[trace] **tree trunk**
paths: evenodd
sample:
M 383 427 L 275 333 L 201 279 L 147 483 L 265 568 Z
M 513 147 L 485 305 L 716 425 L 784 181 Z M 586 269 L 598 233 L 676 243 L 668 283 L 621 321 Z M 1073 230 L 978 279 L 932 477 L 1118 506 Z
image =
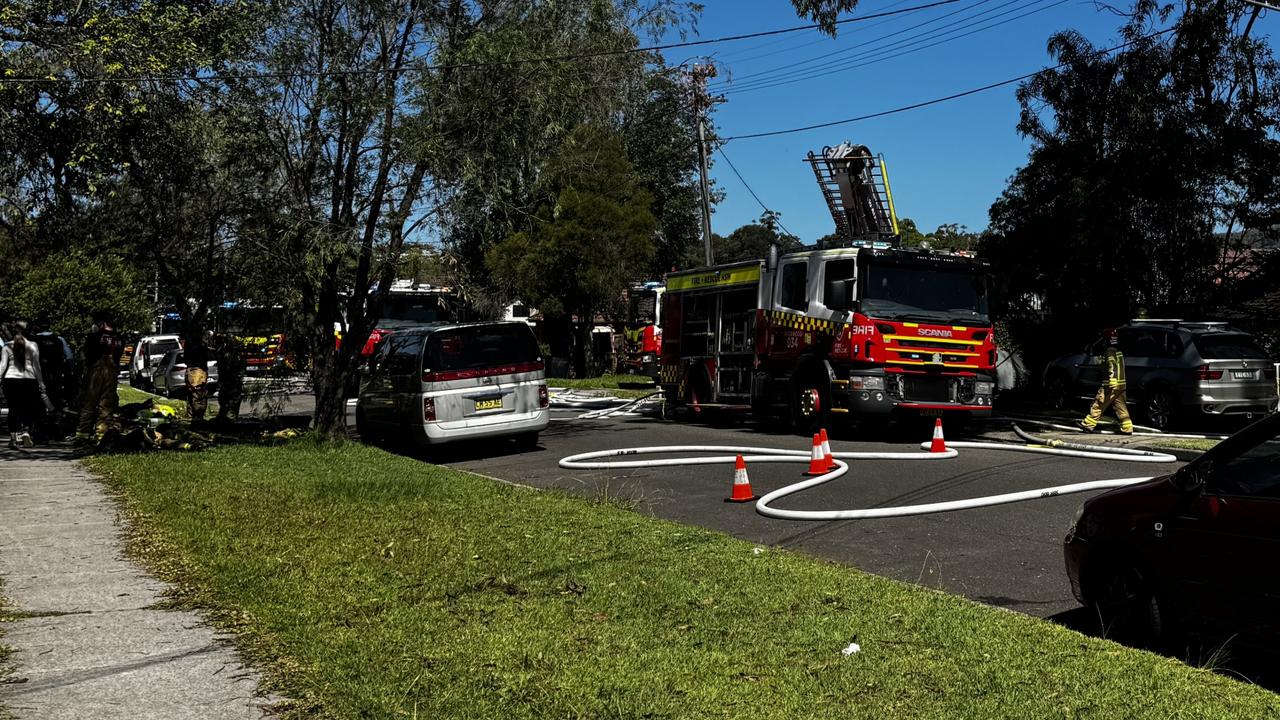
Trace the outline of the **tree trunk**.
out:
M 315 363 L 312 374 L 315 405 L 313 416 L 313 431 L 324 437 L 334 439 L 345 437 L 347 433 L 346 426 L 346 395 L 345 391 L 350 373 L 339 352 L 331 344 L 326 349 L 317 349 Z

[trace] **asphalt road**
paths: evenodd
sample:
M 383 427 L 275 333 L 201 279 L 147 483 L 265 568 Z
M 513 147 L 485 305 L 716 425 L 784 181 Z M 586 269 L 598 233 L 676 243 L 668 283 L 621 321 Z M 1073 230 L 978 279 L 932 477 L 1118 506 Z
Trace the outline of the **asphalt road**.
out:
M 943 514 L 877 520 L 801 522 L 765 518 L 754 512 L 754 504 L 725 504 L 734 471 L 729 465 L 608 471 L 569 471 L 558 468 L 557 460 L 572 453 L 623 447 L 688 444 L 745 445 L 808 450 L 808 440 L 755 424 L 724 428 L 638 416 L 593 420 L 573 419 L 580 411 L 558 411 L 538 450 L 522 453 L 506 442 L 456 446 L 423 457 L 435 462 L 538 488 L 556 488 L 590 497 L 612 497 L 636 502 L 637 510 L 657 517 L 719 530 L 752 542 L 792 550 L 1043 618 L 1078 608 L 1063 570 L 1062 539 L 1084 494 Z M 1082 481 L 1172 472 L 1176 465 L 1139 464 L 965 449 L 956 459 L 936 462 L 855 461 L 845 477 L 783 500 L 778 507 L 802 509 L 840 509 L 891 506 L 980 496 Z M 832 439 L 833 450 L 910 450 L 914 445 L 902 431 L 873 436 L 857 431 Z M 748 470 L 757 496 L 798 480 L 803 465 L 761 464 Z

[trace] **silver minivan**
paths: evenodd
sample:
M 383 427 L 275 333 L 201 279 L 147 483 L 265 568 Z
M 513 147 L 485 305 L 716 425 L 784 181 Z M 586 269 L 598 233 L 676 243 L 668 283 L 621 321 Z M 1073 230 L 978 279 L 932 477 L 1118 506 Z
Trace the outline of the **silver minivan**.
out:
M 549 426 L 550 412 L 544 365 L 536 339 L 527 324 L 519 322 L 480 322 L 472 323 L 436 323 L 397 330 L 377 345 L 356 403 L 356 426 L 363 440 L 426 446 L 459 440 L 492 437 L 514 437 L 522 447 L 536 447 L 539 432 Z

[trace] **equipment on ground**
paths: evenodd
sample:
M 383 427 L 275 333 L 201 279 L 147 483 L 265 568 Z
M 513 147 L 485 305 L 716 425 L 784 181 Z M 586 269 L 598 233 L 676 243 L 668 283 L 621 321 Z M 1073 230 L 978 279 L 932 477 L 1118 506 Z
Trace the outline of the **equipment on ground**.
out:
M 883 160 L 862 146 L 843 145 L 808 156 L 835 222 L 840 240 L 831 246 L 780 255 L 774 247 L 768 257 L 668 274 L 661 312 L 662 347 L 658 379 L 673 408 L 694 411 L 750 411 L 787 417 L 797 429 L 811 430 L 839 416 L 989 416 L 993 405 L 996 352 L 986 293 L 987 264 L 969 255 L 899 247 L 897 221 Z

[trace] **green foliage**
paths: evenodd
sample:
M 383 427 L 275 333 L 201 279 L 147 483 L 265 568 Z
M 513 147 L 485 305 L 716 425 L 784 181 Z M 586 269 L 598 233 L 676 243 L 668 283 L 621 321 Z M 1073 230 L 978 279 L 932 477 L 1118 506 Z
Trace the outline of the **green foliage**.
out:
M 579 127 L 590 126 L 620 131 L 628 154 L 638 164 L 636 180 L 653 196 L 652 211 L 660 224 L 652 261 L 637 271 L 636 279 L 661 273 L 697 235 L 696 151 L 692 121 L 678 77 L 656 55 L 604 55 L 587 61 L 486 67 L 432 75 L 424 88 L 434 100 L 430 122 L 437 183 L 450 222 L 442 229 L 446 247 L 458 256 L 462 279 L 479 301 L 489 297 L 499 306 L 506 299 L 492 293 L 484 257 L 493 244 L 526 228 L 536 209 L 555 200 L 549 184 L 543 181 L 544 167 Z M 678 21 L 685 4 L 668 0 L 649 2 L 572 0 L 554 3 L 517 2 L 503 11 L 466 13 L 449 21 L 458 28 L 446 36 L 439 53 L 440 62 L 510 62 L 549 55 L 606 52 L 637 47 L 640 33 L 653 32 Z
M 657 278 L 677 265 L 688 252 L 701 247 L 700 205 L 701 201 L 697 170 L 698 164 L 696 119 L 688 102 L 688 90 L 679 82 L 679 76 L 667 68 L 657 67 L 647 70 L 642 84 L 631 101 L 621 129 L 626 144 L 628 157 L 635 159 L 637 178 L 653 198 L 652 211 L 659 224 L 659 232 L 655 239 L 655 258 L 645 277 Z
M 446 260 L 439 252 L 428 246 L 415 244 L 407 246 L 397 262 L 396 278 L 403 280 L 410 280 L 425 284 L 434 284 L 439 285 L 447 282 L 449 272 Z
M 780 253 L 793 252 L 801 249 L 803 245 L 798 237 L 782 232 L 777 222 L 778 214 L 767 210 L 758 222 L 745 225 L 736 229 L 727 236 L 713 235 L 713 250 L 717 264 L 765 258 L 771 245 L 778 244 Z M 687 268 L 705 265 L 700 244 L 686 252 L 683 268 Z
M 59 334 L 76 341 L 89 330 L 94 312 L 110 312 L 115 316 L 117 328 L 123 331 L 142 331 L 150 328 L 152 309 L 148 303 L 149 293 L 145 281 L 138 277 L 129 265 L 116 257 L 104 255 L 91 255 L 78 251 L 67 251 L 49 257 L 35 264 L 19 282 L 5 288 L 4 303 L 16 318 L 35 321 Z
M 623 290 L 649 266 L 654 254 L 653 237 L 658 225 L 651 212 L 652 196 L 639 184 L 618 135 L 586 127 L 575 134 L 566 147 L 549 162 L 547 182 L 553 189 L 554 201 L 539 206 L 529 229 L 512 235 L 489 250 L 485 259 L 491 272 L 521 300 L 552 316 L 576 315 L 589 324 L 596 314 L 621 302 Z
M 716 236 L 713 241 L 717 263 L 724 263 L 752 259 L 762 259 L 766 257 L 772 244 L 778 244 L 780 253 L 798 251 L 802 246 L 797 237 L 781 233 L 765 225 L 752 223 L 737 228 L 726 237 Z
M 919 246 L 926 240 L 926 236 L 920 232 L 915 223 L 911 218 L 903 217 L 898 218 L 900 240 L 904 246 L 909 246 L 914 247 Z
M 1280 218 L 1280 141 L 1275 134 L 1280 113 L 1280 72 L 1268 46 L 1237 33 L 1246 5 L 1189 4 L 1168 35 L 1148 37 L 1150 26 L 1160 24 L 1166 10 L 1140 0 L 1120 34 L 1129 44 L 1122 52 L 1101 54 L 1077 32 L 1063 31 L 1049 40 L 1050 55 L 1063 67 L 1038 74 L 1017 91 L 1022 110 L 1018 130 L 1032 141 L 1031 155 L 990 211 L 991 231 L 980 251 L 992 261 L 1014 330 L 1026 340 L 1051 337 L 1067 347 L 1102 326 L 1125 321 L 1143 306 L 1154 315 L 1204 317 L 1238 305 L 1258 255 L 1243 230 L 1269 230 Z
M 820 25 L 821 29 L 832 36 L 836 35 L 837 30 L 834 23 L 842 12 L 850 12 L 858 6 L 858 0 L 791 0 L 798 15 L 809 19 Z
M 248 6 L 240 0 L 216 0 L 198 3 L 158 3 L 147 0 L 86 0 L 70 3 L 35 0 L 9 0 L 0 9 L 0 123 L 0 230 L 12 233 L 30 221 L 41 251 L 55 250 L 92 231 L 92 225 L 78 221 L 87 208 L 85 202 L 108 194 L 110 184 L 129 163 L 125 146 L 138 135 L 137 121 L 155 112 L 147 97 L 154 85 L 144 78 L 187 74 L 210 67 L 229 54 L 243 49 Z M 48 80 L 40 82 L 6 82 L 4 78 Z M 115 78 L 109 82 L 95 82 L 99 78 Z

